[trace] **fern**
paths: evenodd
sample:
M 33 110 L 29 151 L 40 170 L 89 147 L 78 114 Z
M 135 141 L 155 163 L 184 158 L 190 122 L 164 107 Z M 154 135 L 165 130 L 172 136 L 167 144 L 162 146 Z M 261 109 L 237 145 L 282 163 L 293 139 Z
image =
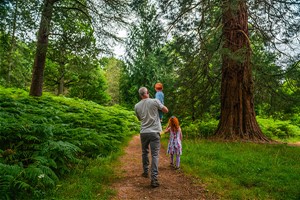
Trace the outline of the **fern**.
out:
M 48 141 L 41 146 L 45 147 L 41 150 L 40 154 L 48 157 L 51 158 L 51 162 L 48 163 L 51 164 L 55 164 L 57 170 L 56 171 L 57 173 L 62 174 L 70 171 L 68 166 L 73 163 L 77 163 L 81 160 L 76 157 L 77 153 L 81 152 L 80 148 L 68 142 L 58 141 L 59 142 L 53 141 Z
M 16 165 L 8 165 L 0 163 L 0 197 L 3 197 L 3 199 L 10 199 L 11 197 L 11 189 L 17 176 L 22 173 L 22 168 Z
M 0 196 L 7 199 L 38 199 L 42 197 L 48 189 L 53 189 L 60 176 L 65 175 L 78 165 L 83 164 L 87 157 L 95 158 L 108 156 L 114 151 L 118 151 L 122 142 L 138 131 L 139 125 L 133 112 L 125 110 L 121 107 L 116 106 L 110 107 L 104 107 L 92 102 L 83 101 L 83 100 L 52 96 L 44 93 L 43 97 L 38 98 L 30 97 L 27 93 L 22 90 L 14 89 L 5 89 L 0 87 L 0 187 Z

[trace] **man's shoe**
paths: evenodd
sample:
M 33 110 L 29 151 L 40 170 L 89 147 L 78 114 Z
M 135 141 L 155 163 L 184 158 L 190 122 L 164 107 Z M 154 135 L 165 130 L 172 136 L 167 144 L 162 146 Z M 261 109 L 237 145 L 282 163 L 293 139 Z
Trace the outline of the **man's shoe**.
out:
M 158 181 L 159 180 L 152 180 L 151 183 L 151 187 L 153 187 L 154 188 L 159 186 L 160 185 Z
M 148 178 L 149 177 L 148 173 L 144 173 L 146 172 L 142 173 L 142 177 Z

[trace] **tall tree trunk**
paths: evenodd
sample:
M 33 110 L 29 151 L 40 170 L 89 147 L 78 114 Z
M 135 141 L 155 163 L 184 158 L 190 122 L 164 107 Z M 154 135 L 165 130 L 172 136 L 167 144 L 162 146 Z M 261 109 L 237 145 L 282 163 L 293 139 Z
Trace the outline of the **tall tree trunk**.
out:
M 9 55 L 8 62 L 9 60 L 8 67 L 7 82 L 9 86 L 11 83 L 11 76 L 12 70 L 14 66 L 15 62 L 14 59 L 14 55 L 16 44 L 16 40 L 15 36 L 16 28 L 17 19 L 18 11 L 18 5 L 19 1 L 17 0 L 15 2 L 15 10 L 13 15 L 12 30 L 11 39 L 11 43 L 9 53 Z
M 43 87 L 44 72 L 46 56 L 48 44 L 48 38 L 50 29 L 50 25 L 52 16 L 53 8 L 54 3 L 59 0 L 44 0 L 44 7 L 43 7 L 38 36 L 37 46 L 35 58 L 33 68 L 32 80 L 31 84 L 30 93 L 31 96 L 41 96 Z
M 248 14 L 245 0 L 223 0 L 223 25 L 224 47 L 223 45 L 224 53 L 222 56 L 222 72 L 221 95 L 221 116 L 217 130 L 215 134 L 217 138 L 228 140 L 239 140 L 262 141 L 270 141 L 266 136 L 264 136 L 256 120 L 254 108 L 252 70 L 250 64 L 250 53 L 251 55 L 250 42 L 248 36 Z
M 64 95 L 64 79 L 65 69 L 65 65 L 64 61 L 61 61 L 60 64 L 60 71 L 59 69 L 60 74 L 58 86 L 58 90 L 57 94 L 58 96 L 60 95 Z
M 58 90 L 58 95 L 57 93 L 58 97 L 60 95 L 64 95 L 64 76 L 62 76 L 59 81 Z
M 58 97 L 60 95 L 64 95 L 65 79 L 64 79 L 66 71 L 66 57 L 63 55 L 67 55 L 67 53 L 65 49 L 66 48 L 60 47 L 59 50 L 60 48 L 59 62 L 58 60 L 59 66 L 59 74 L 60 72 L 59 76 L 61 77 L 59 77 L 58 94 L 57 93 Z

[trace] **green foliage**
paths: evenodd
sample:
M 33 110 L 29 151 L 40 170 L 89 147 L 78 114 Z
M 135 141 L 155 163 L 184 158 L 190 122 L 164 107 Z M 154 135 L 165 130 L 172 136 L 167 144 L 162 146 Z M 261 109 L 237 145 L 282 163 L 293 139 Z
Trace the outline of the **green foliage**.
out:
M 124 15 L 127 14 L 128 2 L 124 1 L 102 2 L 90 0 L 84 1 L 59 0 L 47 3 L 54 5 L 50 26 L 45 28 L 51 30 L 52 34 L 46 34 L 49 38 L 49 42 L 46 60 L 46 65 L 42 64 L 45 71 L 45 91 L 50 91 L 57 94 L 63 94 L 63 87 L 67 93 L 71 86 L 85 85 L 83 88 L 77 88 L 72 90 L 81 89 L 80 93 L 78 97 L 104 104 L 109 100 L 108 96 L 105 92 L 107 86 L 103 77 L 97 70 L 91 70 L 98 61 L 99 53 L 104 54 L 111 53 L 111 45 L 115 42 L 121 39 L 115 36 L 120 26 L 125 24 Z M 0 4 L 1 17 L 0 30 L 0 84 L 9 87 L 17 87 L 27 89 L 31 82 L 32 74 L 32 66 L 34 62 L 34 55 L 36 42 L 32 42 L 35 38 L 39 24 L 40 15 L 43 8 L 46 5 L 44 1 L 20 0 L 15 1 L 9 0 L 2 0 Z M 39 50 L 47 50 L 43 48 Z
M 264 134 L 268 137 L 276 140 L 287 141 L 295 141 L 300 140 L 300 129 L 299 125 L 295 125 L 290 122 L 292 121 L 286 121 L 271 119 L 265 119 L 258 117 L 257 120 Z
M 195 138 L 207 138 L 213 135 L 217 127 L 219 121 L 215 120 L 202 121 L 198 120 L 200 121 L 195 121 L 191 123 L 183 123 L 182 125 L 182 129 L 184 136 L 190 139 Z
M 98 103 L 105 103 L 107 99 L 104 94 L 104 90 L 106 86 L 102 73 L 98 66 L 97 67 L 98 62 L 97 58 L 99 51 L 96 46 L 94 31 L 86 14 L 82 12 L 75 12 L 72 10 L 66 10 L 62 13 L 58 10 L 54 13 L 53 22 L 57 28 L 61 29 L 61 34 L 52 39 L 49 45 L 48 50 L 47 62 L 45 70 L 45 87 L 49 91 L 55 92 L 58 95 L 68 95 L 72 97 L 78 97 L 87 100 L 92 100 Z M 70 6 L 71 1 L 59 1 L 60 5 L 58 6 L 66 7 Z M 73 51 L 75 47 L 77 51 Z M 70 17 L 64 17 L 64 15 L 68 16 Z M 81 18 L 79 20 L 74 18 Z
M 243 54 L 245 49 L 236 50 L 234 55 L 228 52 L 228 49 L 221 49 L 224 42 L 224 28 L 225 23 L 222 8 L 229 9 L 235 12 L 238 7 L 237 4 L 244 1 L 233 1 L 220 3 L 220 1 L 201 1 L 197 2 L 185 0 L 177 0 L 169 1 L 166 0 L 162 1 L 156 1 L 160 6 L 160 10 L 163 16 L 174 44 L 172 49 L 174 60 L 178 60 L 176 67 L 176 71 L 177 77 L 172 88 L 174 92 L 168 92 L 166 97 L 172 96 L 172 102 L 176 102 L 175 106 L 169 106 L 177 115 L 179 114 L 185 117 L 191 117 L 192 120 L 203 119 L 203 115 L 207 112 L 212 113 L 218 113 L 220 105 L 220 96 L 221 86 L 220 82 L 222 73 L 222 59 L 230 57 L 237 61 L 243 61 Z M 259 109 L 260 113 L 269 116 L 284 116 L 287 120 L 286 114 L 293 112 L 292 108 L 299 107 L 299 52 L 295 52 L 293 46 L 297 46 L 297 39 L 299 31 L 297 27 L 298 21 L 297 12 L 299 9 L 299 5 L 294 6 L 296 0 L 291 3 L 283 2 L 266 5 L 263 1 L 247 1 L 247 10 L 244 14 L 248 16 L 249 34 L 247 37 L 251 46 L 251 56 L 250 60 L 252 69 L 254 76 L 254 85 L 255 105 L 264 107 L 264 104 L 268 104 L 268 109 Z M 280 36 L 281 45 L 273 43 L 275 38 Z M 268 26 L 275 21 L 280 21 L 277 26 Z M 224 74 L 223 78 L 227 79 L 230 75 Z M 283 17 L 281 13 L 289 13 Z M 286 92 L 292 90 L 288 96 Z
M 95 66 L 91 65 L 90 67 L 92 67 L 87 71 L 89 72 L 82 72 L 79 74 L 73 76 L 77 76 L 77 81 L 74 82 L 69 88 L 69 94 L 66 96 L 73 97 L 77 97 L 86 100 L 90 100 L 100 104 L 106 104 L 111 99 L 106 91 L 107 87 L 107 82 L 103 71 L 99 66 Z M 85 69 L 83 68 L 83 70 L 87 70 Z
M 11 36 L 0 32 L 0 84 L 5 85 L 11 87 L 17 87 L 25 89 L 29 86 L 31 76 L 32 64 L 31 60 L 27 58 L 32 57 L 32 53 L 30 45 L 26 44 L 21 41 L 17 40 L 13 42 Z M 16 46 L 13 50 L 12 43 Z
M 205 112 L 218 113 L 220 105 L 219 101 L 220 97 L 221 63 L 221 59 L 220 42 L 222 38 L 222 26 L 218 24 L 222 21 L 220 19 L 221 11 L 220 6 L 214 6 L 215 0 L 210 3 L 202 1 L 197 4 L 193 5 L 192 1 L 169 1 L 169 6 L 162 2 L 160 2 L 166 14 L 167 22 L 169 22 L 172 29 L 173 40 L 169 45 L 171 56 L 175 66 L 176 74 L 172 84 L 166 96 L 167 97 L 171 95 L 170 102 L 173 105 L 169 106 L 175 115 L 181 115 L 184 117 L 190 117 L 193 121 L 198 120 L 203 120 Z M 202 17 L 194 17 L 196 14 Z
M 27 92 L 17 89 L 6 89 L 0 86 L 0 165 L 1 163 L 0 174 L 1 194 L 6 194 L 8 199 L 31 199 L 30 197 L 37 199 L 41 198 L 47 190 L 54 189 L 60 177 L 70 172 L 77 166 L 83 164 L 86 158 L 106 157 L 113 152 L 118 152 L 122 143 L 130 136 L 138 131 L 138 126 L 137 120 L 132 111 L 128 111 L 118 106 L 110 107 L 104 107 L 92 102 L 61 97 L 56 97 L 46 94 L 40 98 L 36 98 L 28 96 Z
M 58 200 L 65 199 L 63 200 L 83 199 L 81 200 L 92 199 L 107 199 L 115 193 L 107 186 L 116 178 L 115 170 L 117 157 L 121 154 L 119 153 L 113 153 L 108 156 L 104 158 L 88 159 L 84 162 L 88 162 L 88 166 L 80 166 L 74 170 L 75 171 L 66 178 L 62 179 L 57 186 L 56 190 L 49 194 L 45 199 Z
M 168 65 L 168 58 L 167 53 L 163 48 L 162 42 L 163 40 L 163 28 L 160 22 L 157 14 L 157 10 L 153 2 L 147 1 L 139 1 L 134 3 L 133 5 L 135 13 L 139 19 L 135 22 L 131 28 L 129 36 L 126 43 L 126 64 L 122 70 L 120 85 L 121 103 L 129 107 L 133 107 L 133 105 L 139 101 L 138 90 L 141 86 L 148 87 L 151 98 L 155 96 L 154 86 L 156 82 L 161 82 L 164 84 L 168 73 L 172 67 Z
M 101 66 L 104 70 L 106 79 L 108 84 L 107 92 L 111 98 L 110 102 L 109 103 L 110 105 L 119 104 L 120 104 L 120 84 L 121 70 L 124 66 L 124 62 L 115 58 L 111 57 L 112 58 L 103 58 L 100 60 Z
M 45 90 L 50 91 L 59 95 L 65 95 L 72 98 L 77 97 L 86 100 L 90 100 L 100 104 L 107 104 L 110 99 L 109 95 L 106 91 L 108 86 L 105 75 L 104 71 L 100 67 L 97 59 L 91 56 L 80 56 L 80 51 L 75 54 L 71 53 L 63 52 L 59 49 L 51 49 L 54 48 L 68 48 L 61 44 L 59 44 L 63 46 L 53 47 L 48 50 L 54 55 L 47 60 L 47 66 L 45 70 Z M 64 60 L 63 62 L 59 62 L 60 60 Z
M 300 123 L 300 108 L 296 110 L 298 110 L 299 111 L 294 114 L 292 114 L 291 118 L 290 116 L 291 123 L 295 125 L 299 125 Z
M 300 120 L 298 115 L 293 115 L 292 121 L 289 120 L 285 121 L 281 120 L 277 120 L 270 118 L 262 118 L 258 116 L 257 120 L 261 128 L 263 133 L 268 137 L 274 139 L 272 140 L 277 140 L 285 142 L 294 142 L 300 140 L 300 130 L 299 123 L 297 124 Z M 213 135 L 218 125 L 218 120 L 207 118 L 207 120 L 201 120 L 203 121 L 198 120 L 193 122 L 189 121 L 183 121 L 181 124 L 183 132 L 186 137 L 191 139 L 198 138 L 208 138 Z
M 221 199 L 298 199 L 300 196 L 299 188 L 300 184 L 299 178 L 300 174 L 299 161 L 300 163 L 300 148 L 284 145 L 244 143 L 221 143 L 202 140 L 183 140 L 183 156 L 181 157 L 182 169 L 194 176 L 198 177 L 205 186 L 209 193 L 214 193 Z
M 55 185 L 58 179 L 55 173 L 48 167 L 42 164 L 37 162 L 27 167 L 23 167 L 19 164 L 12 165 L 4 164 L 0 163 L 0 183 L 1 187 L 0 192 L 1 197 L 6 197 L 3 199 L 20 199 L 21 197 L 24 199 L 32 199 L 32 197 L 37 198 L 41 197 L 46 191 L 52 189 Z

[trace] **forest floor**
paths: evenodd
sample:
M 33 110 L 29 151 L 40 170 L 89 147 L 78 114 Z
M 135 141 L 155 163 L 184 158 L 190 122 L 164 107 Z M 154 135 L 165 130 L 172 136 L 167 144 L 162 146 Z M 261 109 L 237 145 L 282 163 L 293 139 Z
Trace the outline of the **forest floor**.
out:
M 161 185 L 155 189 L 150 186 L 150 178 L 145 178 L 141 176 L 142 172 L 141 149 L 140 138 L 139 135 L 133 137 L 129 144 L 125 150 L 125 154 L 120 159 L 120 167 L 117 181 L 112 185 L 113 189 L 117 191 L 117 195 L 112 198 L 113 200 L 138 199 L 166 200 L 170 199 L 175 200 L 185 199 L 185 200 L 208 199 L 218 199 L 216 195 L 212 194 L 205 189 L 205 185 L 201 183 L 201 180 L 197 180 L 185 174 L 180 170 L 176 170 L 170 166 L 170 161 L 165 149 L 161 146 L 159 161 L 159 174 L 158 179 Z

